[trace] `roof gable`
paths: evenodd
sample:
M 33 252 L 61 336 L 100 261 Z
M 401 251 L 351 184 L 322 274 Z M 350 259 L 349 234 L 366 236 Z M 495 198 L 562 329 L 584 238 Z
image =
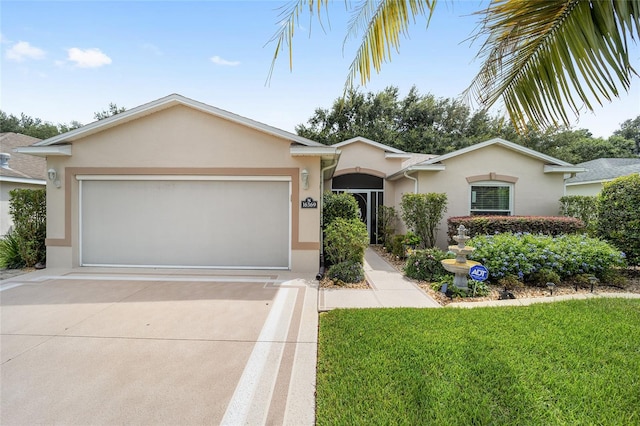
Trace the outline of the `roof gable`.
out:
M 23 147 L 31 145 L 36 142 L 40 141 L 40 139 L 26 135 L 14 133 L 2 133 L 0 136 L 0 152 L 10 154 L 10 158 L 8 161 L 8 168 L 0 167 L 0 178 L 32 179 L 40 181 L 46 179 L 46 160 L 17 152 L 14 150 L 19 147 Z
M 573 166 L 572 164 L 514 143 L 500 138 L 496 138 L 467 147 L 450 153 L 435 157 L 421 163 L 419 165 L 427 165 L 439 163 L 448 159 L 467 154 L 480 149 L 495 145 L 500 146 L 539 160 L 547 164 L 559 166 Z
M 383 150 L 383 151 L 395 154 L 405 154 L 405 152 L 396 148 L 376 142 L 372 140 L 359 136 L 352 138 L 342 142 L 331 145 L 333 147 L 338 148 L 358 142 L 367 144 L 379 149 Z
M 167 96 L 131 109 L 102 120 L 91 123 L 79 128 L 34 144 L 33 146 L 47 146 L 70 142 L 105 130 L 165 109 L 180 105 L 192 108 L 200 111 L 262 132 L 303 146 L 316 147 L 321 147 L 325 145 L 280 129 L 238 115 L 191 99 L 178 94 L 172 94 Z

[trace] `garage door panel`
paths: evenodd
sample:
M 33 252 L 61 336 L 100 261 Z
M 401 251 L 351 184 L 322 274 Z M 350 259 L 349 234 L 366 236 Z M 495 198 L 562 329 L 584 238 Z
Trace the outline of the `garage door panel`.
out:
M 82 232 L 82 263 L 88 265 L 193 266 L 238 267 L 274 267 L 285 268 L 289 266 L 290 216 L 290 195 L 289 182 L 275 181 L 87 181 L 82 182 L 81 224 Z

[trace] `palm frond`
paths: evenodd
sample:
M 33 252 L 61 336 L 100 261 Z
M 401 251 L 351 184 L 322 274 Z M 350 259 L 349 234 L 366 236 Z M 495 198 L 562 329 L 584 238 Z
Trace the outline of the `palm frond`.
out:
M 628 91 L 632 75 L 637 74 L 629 60 L 628 39 L 640 38 L 640 3 L 636 0 L 547 0 L 543 1 L 493 0 L 487 9 L 477 13 L 484 15 L 482 28 L 479 35 L 487 38 L 478 55 L 485 62 L 465 93 L 474 99 L 482 106 L 489 109 L 501 97 L 516 129 L 525 130 L 528 122 L 543 128 L 553 125 L 570 125 L 569 112 L 577 116 L 582 108 L 593 111 L 594 103 L 601 104 L 619 95 L 621 89 Z
M 292 2 L 287 6 L 282 7 L 280 15 L 282 18 L 279 23 L 281 27 L 267 43 L 275 42 L 276 46 L 267 79 L 267 83 L 271 79 L 277 58 L 281 50 L 286 46 L 289 54 L 289 68 L 293 69 L 293 45 L 292 45 L 294 34 L 299 22 L 300 14 L 308 7 L 309 12 L 312 16 L 316 14 L 321 25 L 322 23 L 321 17 L 323 8 L 327 8 L 329 0 L 297 0 Z
M 350 87 L 359 74 L 361 84 L 366 84 L 370 79 L 372 66 L 379 73 L 383 63 L 390 59 L 392 49 L 398 50 L 400 43 L 400 34 L 407 34 L 411 21 L 420 15 L 426 16 L 428 25 L 435 8 L 437 0 L 366 0 L 356 9 L 349 26 L 347 37 L 356 36 L 363 30 L 362 41 L 350 66 L 346 87 Z

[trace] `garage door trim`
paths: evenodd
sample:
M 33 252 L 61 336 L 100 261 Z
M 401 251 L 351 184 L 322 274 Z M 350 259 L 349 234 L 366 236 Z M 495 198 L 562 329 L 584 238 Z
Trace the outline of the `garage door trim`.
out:
M 75 176 L 79 184 L 79 262 L 80 266 L 135 267 L 170 268 L 209 269 L 268 269 L 287 270 L 291 269 L 292 241 L 292 176 L 270 176 L 266 175 L 252 176 L 220 175 L 101 175 L 85 174 Z M 280 258 L 282 262 L 273 262 L 278 266 L 228 265 L 202 265 L 162 264 L 133 264 L 107 263 L 90 263 L 83 259 L 83 253 L 85 253 L 83 229 L 83 214 L 84 202 L 83 181 L 215 181 L 244 182 L 288 182 L 287 190 L 282 186 L 282 191 L 288 191 L 287 221 L 286 266 L 284 256 Z M 283 256 L 285 247 L 281 239 L 279 245 Z M 286 192 L 280 192 L 280 200 L 284 196 Z M 284 207 L 284 203 L 276 203 L 279 205 Z

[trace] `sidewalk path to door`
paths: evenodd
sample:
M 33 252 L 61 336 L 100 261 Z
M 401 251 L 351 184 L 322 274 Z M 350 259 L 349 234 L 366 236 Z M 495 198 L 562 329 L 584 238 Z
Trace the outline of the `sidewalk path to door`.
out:
M 442 307 L 414 283 L 408 280 L 392 266 L 370 248 L 366 248 L 364 268 L 367 281 L 371 289 L 329 289 L 321 288 L 319 296 L 319 311 L 325 311 L 338 308 L 383 308 L 400 307 L 437 308 Z

